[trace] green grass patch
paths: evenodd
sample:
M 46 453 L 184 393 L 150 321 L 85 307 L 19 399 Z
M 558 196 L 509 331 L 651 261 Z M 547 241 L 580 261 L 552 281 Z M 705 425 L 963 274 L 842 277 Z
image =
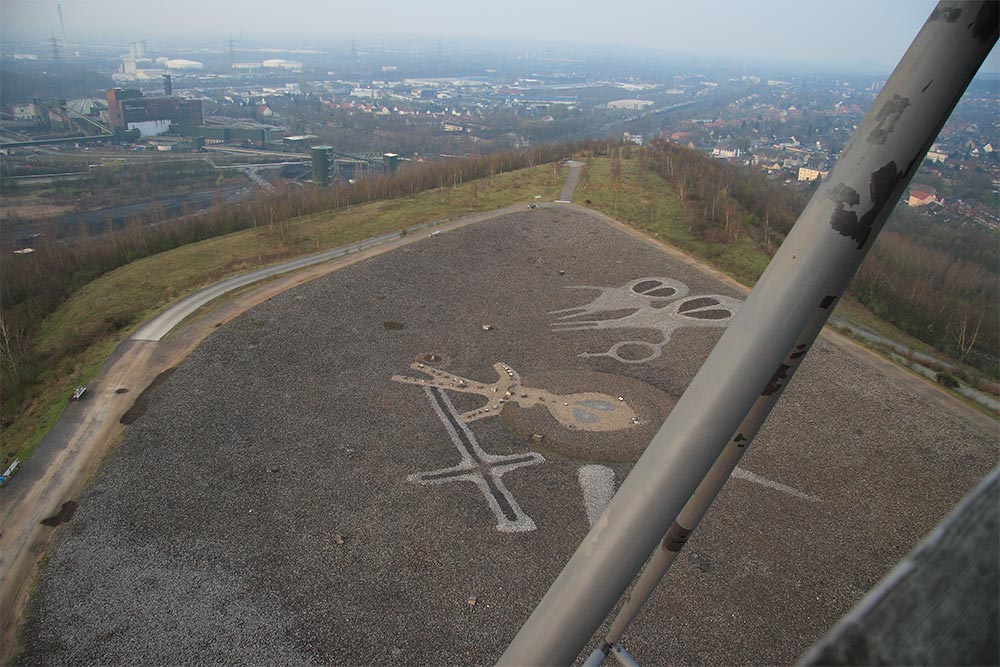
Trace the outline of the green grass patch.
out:
M 635 158 L 621 160 L 621 177 L 616 180 L 613 176 L 613 162 L 611 158 L 598 157 L 587 160 L 586 173 L 573 200 L 599 211 L 707 262 L 747 285 L 753 285 L 771 258 L 747 234 L 729 243 L 712 242 L 698 236 L 699 225 L 698 212 L 682 205 L 676 192 L 662 177 L 650 170 L 644 172 L 639 160 Z

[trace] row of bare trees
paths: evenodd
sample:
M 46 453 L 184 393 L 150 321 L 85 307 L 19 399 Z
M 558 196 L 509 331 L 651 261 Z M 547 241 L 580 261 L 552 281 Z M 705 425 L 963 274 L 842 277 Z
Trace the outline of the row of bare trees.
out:
M 901 232 L 886 230 L 880 236 L 852 284 L 852 293 L 874 312 L 903 330 L 966 363 L 996 373 L 997 353 L 1000 348 L 1000 299 L 998 295 L 998 276 L 981 265 L 969 262 L 941 250 L 924 246 Z
M 771 255 L 794 222 L 805 201 L 798 193 L 789 189 L 778 187 L 759 172 L 752 172 L 728 162 L 710 159 L 687 147 L 655 140 L 647 149 L 649 167 L 670 184 L 678 194 L 688 228 L 700 237 L 720 228 L 725 233 L 720 237 L 718 233 L 710 234 L 711 238 L 725 242 L 737 242 L 745 231 L 750 234 Z

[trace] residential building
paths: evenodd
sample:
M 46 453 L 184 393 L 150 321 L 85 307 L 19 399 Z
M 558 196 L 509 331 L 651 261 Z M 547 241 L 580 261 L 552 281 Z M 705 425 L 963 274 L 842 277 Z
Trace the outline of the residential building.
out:
M 918 207 L 936 203 L 940 203 L 934 193 L 919 189 L 912 189 L 907 200 L 907 205 L 911 207 Z
M 814 181 L 822 178 L 826 176 L 828 172 L 806 167 L 799 167 L 797 180 L 801 182 L 806 181 Z

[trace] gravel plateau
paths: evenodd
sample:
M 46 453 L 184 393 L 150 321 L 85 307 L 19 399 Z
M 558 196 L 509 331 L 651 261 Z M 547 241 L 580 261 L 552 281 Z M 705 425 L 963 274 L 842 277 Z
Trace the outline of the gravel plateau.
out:
M 670 311 L 680 300 L 711 294 L 742 301 L 741 292 L 602 221 L 554 206 L 516 213 L 428 238 L 288 290 L 221 327 L 145 397 L 123 437 L 60 528 L 30 604 L 19 664 L 299 664 L 390 665 L 493 664 L 589 528 L 578 471 L 589 464 L 609 467 L 619 485 L 652 431 L 684 390 L 724 329 L 682 322 L 656 357 L 640 364 L 600 355 L 625 340 L 661 344 L 664 334 L 652 328 L 559 329 L 554 311 L 587 305 L 602 293 L 573 286 L 620 288 L 641 278 L 659 277 L 684 284 L 690 292 L 672 296 L 641 283 L 650 311 Z M 784 664 L 795 660 L 912 548 L 997 461 L 997 437 L 926 400 L 838 345 L 822 338 L 813 349 L 740 466 L 754 475 L 732 478 L 623 642 L 641 664 Z M 394 375 L 420 376 L 409 367 L 417 359 L 456 376 L 487 384 L 498 382 L 494 364 L 507 364 L 530 387 L 552 391 L 572 409 L 572 392 L 602 392 L 631 407 L 637 423 L 623 431 L 599 432 L 581 427 L 615 406 L 591 400 L 580 406 L 580 428 L 561 422 L 542 406 L 515 406 L 464 425 L 448 415 L 482 408 L 482 396 L 392 381 Z M 534 529 L 498 530 L 498 512 L 510 513 L 503 490 L 530 520 Z M 411 475 L 449 469 L 470 460 L 465 476 L 414 483 Z M 620 318 L 630 311 L 607 310 L 578 319 Z M 761 478 L 798 491 L 798 495 L 756 482 Z

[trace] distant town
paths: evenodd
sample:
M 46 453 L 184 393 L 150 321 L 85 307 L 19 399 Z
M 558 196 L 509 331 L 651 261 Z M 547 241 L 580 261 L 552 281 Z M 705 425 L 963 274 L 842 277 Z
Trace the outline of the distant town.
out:
M 85 171 L 132 160 L 143 151 L 176 160 L 186 153 L 210 153 L 213 166 L 221 170 L 241 167 L 248 186 L 266 186 L 274 177 L 323 185 L 396 169 L 399 164 L 524 148 L 539 143 L 598 137 L 641 144 L 655 139 L 685 145 L 718 159 L 743 164 L 796 188 L 808 189 L 825 175 L 884 82 L 878 75 L 841 77 L 783 73 L 685 70 L 644 60 L 511 52 L 503 56 L 452 52 L 442 44 L 396 49 L 367 47 L 356 40 L 332 50 L 250 46 L 234 38 L 215 48 L 177 50 L 139 40 L 116 47 L 71 45 L 54 38 L 43 50 L 4 51 L 0 143 L 5 188 L 84 177 Z M 995 230 L 1000 224 L 997 202 L 1000 171 L 997 107 L 1000 95 L 994 81 L 974 81 L 930 151 L 904 202 L 935 218 L 970 221 Z M 33 209 L 12 206 L 4 217 L 31 218 Z M 230 172 L 219 182 L 234 185 Z

